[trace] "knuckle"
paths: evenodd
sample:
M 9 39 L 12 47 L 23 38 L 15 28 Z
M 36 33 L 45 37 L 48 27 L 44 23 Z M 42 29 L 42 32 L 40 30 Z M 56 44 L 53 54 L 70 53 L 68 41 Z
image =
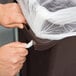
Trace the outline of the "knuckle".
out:
M 26 60 L 26 57 L 23 62 L 23 64 Z
M 15 64 L 19 61 L 17 60 L 16 58 L 12 60 L 12 63 Z
M 21 63 L 20 61 L 21 65 L 26 61 L 24 59 Z
M 14 66 L 16 65 L 12 65 L 11 67 L 13 72 L 13 69 L 14 71 L 16 67 Z
M 27 56 L 28 55 L 28 51 L 26 49 L 22 49 L 22 52 L 24 56 Z
M 15 76 L 16 74 L 16 72 L 14 71 L 12 71 L 11 76 Z
M 19 70 L 21 70 L 23 66 L 23 64 L 21 65 Z
M 26 57 L 25 56 L 22 62 L 19 62 L 22 64 L 26 61 Z
M 28 55 L 28 51 L 26 50 L 25 49 L 25 55 L 26 53 L 25 57 L 26 56 Z
M 21 42 L 16 42 L 13 44 L 17 46 L 21 45 Z
M 16 65 L 12 65 L 12 71 L 11 75 L 14 76 L 19 72 L 21 68 L 17 66 L 19 65 L 18 64 Z
M 15 3 L 12 4 L 12 9 L 17 9 L 18 7 L 19 6 Z

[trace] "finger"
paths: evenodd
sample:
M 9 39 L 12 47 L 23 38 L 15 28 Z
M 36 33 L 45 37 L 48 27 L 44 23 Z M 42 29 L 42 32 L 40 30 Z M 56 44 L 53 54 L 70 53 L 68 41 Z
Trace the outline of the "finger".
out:
M 23 64 L 26 60 L 27 59 L 22 60 L 24 61 L 18 62 L 19 63 L 14 66 L 16 66 L 15 70 L 15 74 L 19 73 L 23 66 Z
M 13 43 L 9 43 L 5 46 L 8 46 L 16 48 L 25 48 L 26 43 L 18 42 L 11 42 Z
M 16 63 L 17 64 L 22 64 L 26 61 L 26 57 L 24 58 L 23 58 Z
M 10 25 L 5 25 L 9 28 L 17 28 L 15 27 L 22 29 L 24 28 L 24 25 L 22 24 L 8 24 Z
M 16 64 L 18 65 L 14 65 L 14 70 L 12 71 L 13 75 L 14 76 L 16 76 L 20 71 L 23 66 L 23 64 Z
M 15 54 L 18 55 L 19 53 L 20 56 L 24 56 L 28 55 L 28 51 L 29 50 L 25 49 L 25 45 L 26 43 L 17 42 L 14 42 L 10 43 L 4 46 L 9 47 L 10 47 Z
M 19 73 L 23 66 L 23 64 L 19 64 L 19 65 L 16 70 L 17 73 Z
M 16 50 L 19 50 L 15 52 L 20 56 L 23 57 L 28 55 L 28 50 L 24 48 L 16 48 Z
M 26 59 L 26 57 L 21 57 L 18 55 L 14 57 L 11 59 L 11 64 L 15 64 L 13 65 L 20 63 L 24 63 L 24 62 Z

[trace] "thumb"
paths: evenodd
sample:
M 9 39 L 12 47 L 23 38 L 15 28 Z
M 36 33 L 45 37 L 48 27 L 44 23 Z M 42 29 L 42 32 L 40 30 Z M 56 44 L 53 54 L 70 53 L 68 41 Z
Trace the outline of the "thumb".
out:
M 6 25 L 6 27 L 11 28 L 17 28 L 15 27 L 22 29 L 23 29 L 24 25 L 22 24 L 8 24 L 10 25 Z

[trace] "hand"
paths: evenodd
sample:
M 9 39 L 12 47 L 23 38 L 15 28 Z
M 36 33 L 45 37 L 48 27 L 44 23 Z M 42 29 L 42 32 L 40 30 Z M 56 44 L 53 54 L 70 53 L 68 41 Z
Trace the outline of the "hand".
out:
M 24 43 L 16 42 L 12 42 L 14 43 L 10 43 L 1 47 L 0 48 L 0 76 L 14 76 L 19 72 L 22 67 L 24 62 L 25 62 L 26 58 L 26 56 L 28 53 L 28 52 L 25 48 L 24 49 L 25 45 Z
M 26 22 L 26 21 L 19 6 L 17 3 L 9 3 L 7 4 L 0 4 L 0 24 L 4 26 L 5 27 L 12 28 L 17 27 L 22 29 L 23 28 L 23 24 L 27 23 Z

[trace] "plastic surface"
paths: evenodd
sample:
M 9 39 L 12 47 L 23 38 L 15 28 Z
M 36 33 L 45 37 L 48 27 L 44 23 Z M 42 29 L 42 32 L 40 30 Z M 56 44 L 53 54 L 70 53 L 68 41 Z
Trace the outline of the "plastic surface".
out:
M 76 34 L 76 1 L 74 0 L 17 0 L 20 6 L 27 21 L 30 27 L 36 36 L 42 39 L 57 40 L 63 39 L 63 38 L 71 36 L 75 36 Z

